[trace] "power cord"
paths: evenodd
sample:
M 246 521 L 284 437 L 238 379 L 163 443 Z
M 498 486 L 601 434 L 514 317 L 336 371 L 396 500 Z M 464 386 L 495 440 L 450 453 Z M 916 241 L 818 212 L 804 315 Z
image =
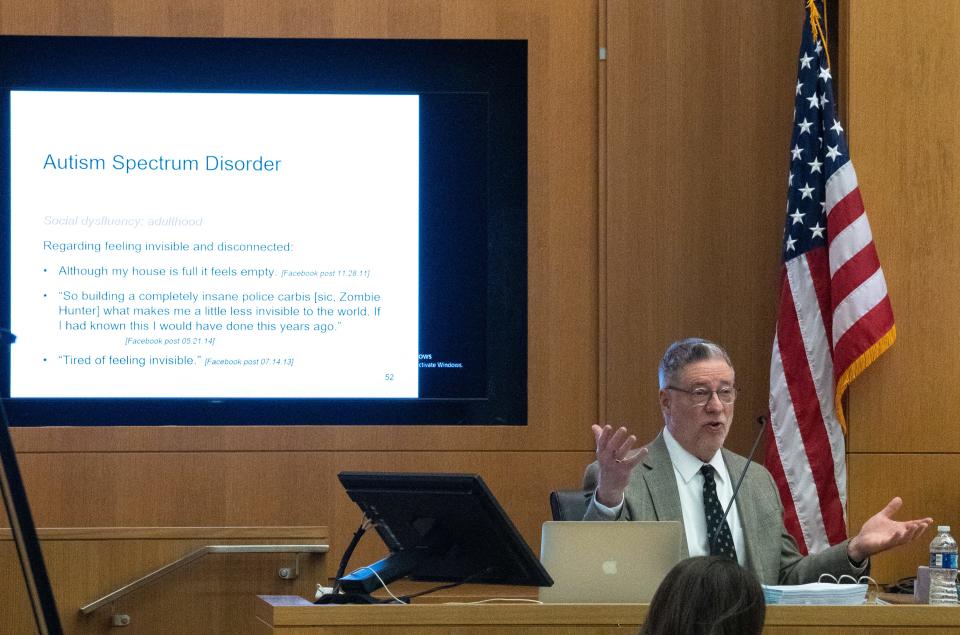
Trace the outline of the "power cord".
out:
M 389 589 L 386 583 L 375 569 L 369 566 L 365 566 L 360 569 L 366 569 L 373 573 L 376 578 L 380 581 L 382 587 L 393 600 L 401 604 L 410 604 L 409 597 L 405 600 L 398 597 Z M 382 603 L 390 603 L 383 599 Z
M 439 591 L 455 587 L 472 582 L 473 581 L 494 571 L 494 567 L 487 567 L 489 568 L 466 577 L 462 580 L 429 588 L 425 590 L 412 594 L 403 596 L 407 603 L 409 603 L 411 599 Z
M 332 592 L 335 595 L 340 593 L 340 588 L 341 584 L 340 579 L 344 576 L 348 563 L 360 540 L 372 524 L 365 514 L 362 516 L 360 525 L 354 534 L 343 555 L 340 562 L 335 576 L 335 580 Z
M 886 587 L 886 591 L 891 593 L 906 594 L 914 594 L 916 579 L 915 575 L 909 577 L 901 578 Z

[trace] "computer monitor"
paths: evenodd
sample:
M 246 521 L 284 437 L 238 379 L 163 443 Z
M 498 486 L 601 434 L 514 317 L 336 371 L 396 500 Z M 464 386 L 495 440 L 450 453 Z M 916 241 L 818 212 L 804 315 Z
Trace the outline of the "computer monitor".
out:
M 74 37 L 0 35 L 0 324 L 19 335 L 17 348 L 0 351 L 0 389 L 12 426 L 91 425 L 401 425 L 527 425 L 527 367 L 527 127 L 528 43 L 524 40 L 445 39 Z
M 340 579 L 340 588 L 347 593 L 368 593 L 392 581 L 408 576 L 416 580 L 538 586 L 551 586 L 553 581 L 479 475 L 462 474 L 340 472 L 339 478 L 349 496 L 372 522 L 390 552 L 389 556 L 367 567 L 361 567 Z

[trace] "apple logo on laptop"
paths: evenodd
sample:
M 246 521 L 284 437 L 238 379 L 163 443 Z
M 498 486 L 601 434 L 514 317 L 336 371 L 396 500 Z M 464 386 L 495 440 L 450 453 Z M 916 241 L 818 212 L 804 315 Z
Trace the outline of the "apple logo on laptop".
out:
M 614 560 L 607 560 L 602 563 L 602 570 L 604 574 L 609 575 L 616 575 L 618 571 L 617 570 L 617 562 Z

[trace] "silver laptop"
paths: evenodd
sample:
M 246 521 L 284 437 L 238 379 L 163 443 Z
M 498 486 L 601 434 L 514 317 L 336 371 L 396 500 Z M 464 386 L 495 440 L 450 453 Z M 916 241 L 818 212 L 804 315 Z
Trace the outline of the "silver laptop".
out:
M 539 588 L 539 599 L 546 603 L 648 603 L 662 580 L 673 566 L 680 561 L 682 528 L 681 523 L 674 521 L 650 522 L 551 521 L 543 523 L 541 545 L 541 562 L 554 580 L 554 586 Z

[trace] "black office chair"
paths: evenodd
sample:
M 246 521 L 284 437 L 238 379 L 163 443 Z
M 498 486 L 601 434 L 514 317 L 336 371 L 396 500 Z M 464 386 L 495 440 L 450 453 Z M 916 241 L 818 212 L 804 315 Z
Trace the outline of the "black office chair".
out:
M 550 503 L 553 520 L 582 520 L 588 504 L 593 493 L 592 491 L 570 490 L 555 490 L 550 493 Z

